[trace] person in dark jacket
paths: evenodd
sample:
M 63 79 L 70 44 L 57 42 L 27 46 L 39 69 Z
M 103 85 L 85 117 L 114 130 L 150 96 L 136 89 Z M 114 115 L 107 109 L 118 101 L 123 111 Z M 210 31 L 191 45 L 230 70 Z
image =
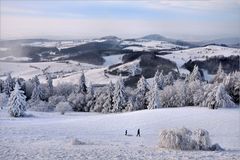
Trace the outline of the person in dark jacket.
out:
M 127 130 L 125 130 L 125 136 L 127 136 Z
M 137 135 L 135 135 L 140 137 L 140 129 L 137 130 Z

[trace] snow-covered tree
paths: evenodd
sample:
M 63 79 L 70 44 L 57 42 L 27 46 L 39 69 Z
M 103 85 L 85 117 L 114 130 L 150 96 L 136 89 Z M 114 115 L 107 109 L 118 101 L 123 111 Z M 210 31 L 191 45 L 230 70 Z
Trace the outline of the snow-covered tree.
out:
M 172 72 L 170 71 L 164 78 L 164 85 L 162 86 L 173 85 L 174 83 L 174 77 Z
M 112 83 L 113 82 L 110 82 L 107 89 L 106 97 L 103 104 L 103 111 L 101 112 L 108 113 L 106 112 L 111 112 L 113 108 L 113 97 L 114 87 Z
M 75 91 L 76 85 L 75 87 L 72 83 L 68 83 L 64 82 L 66 83 L 62 83 L 58 84 L 55 88 L 55 91 L 57 96 L 65 96 L 66 98 L 70 95 Z
M 239 104 L 240 100 L 240 72 L 236 72 L 232 73 L 225 77 L 223 82 L 226 87 L 226 89 L 229 94 L 233 99 L 234 102 Z
M 187 90 L 186 83 L 185 83 L 181 81 L 176 81 L 174 85 L 174 87 L 175 87 L 177 91 L 176 100 L 176 104 L 178 107 L 182 107 L 186 105 L 187 101 L 186 97 L 187 93 L 186 94 Z
M 78 93 L 86 94 L 87 93 L 87 89 L 85 77 L 84 73 L 82 73 L 79 80 L 79 84 Z
M 26 111 L 26 104 L 27 106 L 26 97 L 24 94 L 24 91 L 20 90 L 20 87 L 17 81 L 14 88 L 14 91 L 11 93 L 8 104 L 8 111 L 11 116 L 16 117 L 24 116 L 24 112 Z
M 125 111 L 135 111 L 136 109 L 133 99 L 133 97 L 130 97 L 128 100 Z
M 214 84 L 210 85 L 207 86 L 203 96 L 204 98 L 201 104 L 201 106 L 210 108 L 211 109 L 216 109 L 218 108 L 216 100 L 216 94 L 218 87 L 217 85 L 212 85 Z
M 8 108 L 7 107 L 9 97 L 4 93 L 0 93 L 0 109 Z
M 124 83 L 121 75 L 120 75 L 118 80 L 115 85 L 114 92 L 113 101 L 114 103 L 112 112 L 118 112 L 122 111 L 125 107 L 126 105 L 126 101 L 127 95 L 126 95 Z
M 163 71 L 161 71 L 160 73 L 158 69 L 155 74 L 153 80 L 154 78 L 155 83 L 157 83 L 159 89 L 162 90 L 164 87 L 164 80 Z
M 94 92 L 92 85 L 92 83 L 90 83 L 87 91 L 86 100 L 86 106 L 84 107 L 84 111 L 87 112 L 89 112 L 93 105 L 94 107 L 95 103 L 95 99 Z
M 32 106 L 33 106 L 40 102 L 41 101 L 46 101 L 48 98 L 48 94 L 47 90 L 45 86 L 40 84 L 39 80 L 37 76 L 36 75 L 33 79 L 33 83 L 34 87 L 32 93 L 30 101 L 31 105 Z
M 62 102 L 58 103 L 56 107 L 56 111 L 60 112 L 62 115 L 66 113 L 65 112 L 71 111 L 72 109 L 71 105 L 67 102 Z
M 192 72 L 191 73 L 191 74 L 186 77 L 185 81 L 189 82 L 196 81 L 197 80 L 202 81 L 202 78 L 197 65 L 195 65 Z
M 92 106 L 94 107 L 90 109 L 90 111 L 97 112 L 101 112 L 106 113 L 109 111 L 105 110 L 104 110 L 103 106 L 107 96 L 106 92 L 102 91 L 102 92 L 97 93 L 96 98 L 96 102 L 94 106 Z
M 70 94 L 67 100 L 69 100 L 67 101 L 71 104 L 73 111 L 78 111 L 76 112 L 84 111 L 84 107 L 86 106 L 86 95 L 81 93 L 74 93 L 74 92 Z
M 137 105 L 136 103 L 137 108 L 136 109 L 138 110 L 145 109 L 147 105 L 147 101 L 146 94 L 148 91 L 148 84 L 145 78 L 144 77 L 143 75 L 139 80 L 137 84 L 136 95 L 136 101 Z
M 222 64 L 220 63 L 218 67 L 218 69 L 216 74 L 213 80 L 213 82 L 215 82 L 222 83 L 224 79 L 226 76 L 226 75 L 223 70 L 222 68 Z
M 141 68 L 139 67 L 139 63 L 135 65 L 132 65 L 130 69 L 131 76 L 133 76 L 141 74 Z
M 54 95 L 53 94 L 53 87 L 52 78 L 50 74 L 47 74 L 47 81 L 49 93 L 50 96 Z
M 177 107 L 177 105 L 178 105 L 176 101 L 177 101 L 177 90 L 175 86 L 169 85 L 165 87 L 163 91 L 160 92 L 161 107 Z
M 147 108 L 149 109 L 153 109 L 160 108 L 161 106 L 160 102 L 159 91 L 157 83 L 153 83 L 148 93 L 148 104 Z
M 11 92 L 12 90 L 13 92 L 14 84 L 15 83 L 13 79 L 14 78 L 12 78 L 10 73 L 8 73 L 7 77 L 4 82 L 3 87 L 3 92 L 8 96 L 10 96 Z
M 216 105 L 219 107 L 229 108 L 234 107 L 236 106 L 232 100 L 230 99 L 232 99 L 226 91 L 224 85 L 221 83 L 218 87 L 216 94 Z

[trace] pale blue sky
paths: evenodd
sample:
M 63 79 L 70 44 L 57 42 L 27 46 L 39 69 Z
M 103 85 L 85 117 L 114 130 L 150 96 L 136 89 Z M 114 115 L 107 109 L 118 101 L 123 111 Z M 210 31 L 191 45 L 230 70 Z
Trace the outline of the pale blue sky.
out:
M 88 38 L 93 38 L 109 35 L 115 35 L 123 38 L 145 36 L 143 35 L 156 33 L 166 36 L 192 40 L 211 39 L 225 37 L 240 36 L 240 0 L 204 0 L 198 1 L 194 0 L 150 1 L 84 1 L 44 0 L 40 1 L 28 0 L 1 0 L 1 39 L 26 38 Z

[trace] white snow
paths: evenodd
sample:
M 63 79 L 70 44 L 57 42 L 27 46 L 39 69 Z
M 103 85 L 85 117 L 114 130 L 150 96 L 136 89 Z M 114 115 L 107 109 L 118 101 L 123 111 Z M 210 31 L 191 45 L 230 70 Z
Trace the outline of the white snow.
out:
M 102 57 L 106 60 L 105 61 L 103 65 L 105 66 L 109 66 L 115 64 L 121 63 L 122 61 L 123 54 L 120 54 L 116 55 L 104 56 Z
M 18 118 L 11 118 L 6 111 L 0 111 L 0 159 L 44 159 L 48 160 L 57 159 L 97 159 L 101 160 L 112 159 L 187 159 L 240 159 L 240 142 L 239 109 L 227 109 L 209 110 L 208 108 L 192 107 L 184 107 L 182 108 L 171 108 L 139 111 L 126 113 L 114 114 L 80 113 L 72 112 L 61 115 L 57 113 L 26 112 L 34 117 Z M 217 152 L 205 151 L 185 151 L 161 149 L 157 147 L 159 142 L 158 138 L 161 130 L 175 128 L 181 128 L 184 127 L 194 130 L 201 128 L 205 129 L 209 132 L 212 143 L 219 143 L 226 151 Z M 137 128 L 141 128 L 141 137 L 136 137 Z M 75 141 L 83 142 L 76 145 L 71 144 Z M 124 136 L 124 133 L 127 128 L 129 136 Z

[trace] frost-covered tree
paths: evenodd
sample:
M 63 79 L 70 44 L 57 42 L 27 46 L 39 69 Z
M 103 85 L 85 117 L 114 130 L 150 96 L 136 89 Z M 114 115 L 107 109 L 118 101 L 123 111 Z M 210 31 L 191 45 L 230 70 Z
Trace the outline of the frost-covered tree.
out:
M 86 95 L 81 93 L 74 93 L 74 92 L 70 94 L 67 100 L 71 105 L 74 112 L 75 111 L 79 112 L 81 111 L 85 111 L 84 108 L 86 105 Z
M 87 89 L 85 77 L 84 73 L 82 73 L 79 80 L 79 84 L 78 93 L 86 94 L 87 93 Z
M 54 95 L 53 94 L 53 85 L 52 78 L 50 74 L 47 74 L 47 81 L 49 93 L 50 96 Z
M 216 74 L 213 80 L 213 82 L 222 83 L 223 81 L 226 76 L 226 75 L 223 70 L 222 68 L 222 64 L 220 63 L 218 67 L 217 73 Z
M 17 81 L 14 88 L 14 91 L 11 93 L 8 104 L 8 111 L 11 116 L 16 117 L 24 116 L 24 112 L 26 111 L 26 104 L 27 106 L 26 97 L 24 94 L 24 91 L 20 90 L 20 87 Z
M 148 93 L 148 104 L 147 108 L 149 109 L 153 109 L 160 108 L 161 106 L 160 102 L 159 91 L 157 83 L 153 83 Z
M 133 99 L 133 97 L 130 97 L 128 100 L 125 111 L 135 111 L 136 109 Z
M 97 93 L 96 100 L 96 102 L 94 106 L 92 106 L 94 107 L 89 110 L 95 112 L 101 112 L 105 113 L 109 112 L 106 110 L 105 111 L 103 107 L 106 97 L 107 97 L 106 92 L 102 91 L 102 92 Z
M 67 102 L 62 102 L 58 103 L 56 107 L 56 111 L 61 113 L 62 115 L 66 113 L 65 112 L 71 111 L 72 109 L 71 105 Z
M 119 112 L 123 110 L 125 108 L 126 104 L 127 95 L 126 95 L 124 83 L 121 75 L 120 75 L 118 80 L 115 85 L 114 92 L 113 101 L 114 103 L 112 112 Z
M 113 82 L 110 82 L 107 89 L 106 97 L 103 104 L 103 111 L 101 112 L 108 113 L 106 112 L 111 112 L 113 108 L 113 97 L 114 87 L 112 83 Z
M 224 85 L 221 83 L 218 87 L 216 94 L 216 104 L 218 107 L 229 108 L 234 107 L 236 106 L 232 100 L 230 99 L 232 99 L 226 91 Z
M 32 81 L 33 81 L 33 89 L 30 101 L 31 105 L 32 106 L 33 106 L 40 102 L 41 101 L 46 101 L 48 98 L 48 94 L 47 90 L 45 86 L 40 84 L 39 80 L 37 76 L 35 76 Z
M 162 86 L 173 85 L 174 83 L 174 77 L 172 72 L 170 71 L 164 78 L 164 85 Z
M 236 72 L 232 73 L 225 77 L 223 82 L 226 87 L 226 89 L 230 96 L 232 97 L 234 102 L 239 104 L 240 102 L 240 72 Z
M 154 78 L 155 83 L 157 83 L 159 89 L 162 90 L 164 87 L 164 80 L 163 71 L 161 71 L 160 73 L 158 69 L 155 74 L 153 80 Z
M 36 75 L 33 79 L 33 82 L 34 86 L 31 98 L 31 103 L 37 103 L 41 100 L 40 95 L 42 91 L 41 91 L 39 86 L 40 84 L 39 80 L 37 76 Z
M 138 110 L 145 109 L 147 105 L 147 100 L 146 95 L 148 91 L 148 84 L 145 78 L 144 77 L 143 75 L 139 80 L 137 84 L 136 95 L 136 104 L 137 102 L 136 107 L 137 107 L 136 109 Z
M 201 81 L 197 80 L 195 81 L 188 81 L 190 82 L 185 81 L 186 89 L 186 105 L 191 106 L 196 105 L 200 105 L 198 104 L 202 101 L 203 89 L 204 84 Z
M 130 69 L 131 76 L 133 76 L 141 74 L 141 67 L 140 69 L 139 64 L 135 64 L 137 65 L 132 65 Z
M 199 71 L 199 69 L 197 65 L 195 65 L 192 72 L 190 72 L 192 73 L 188 75 L 185 80 L 187 82 L 198 81 L 196 80 L 202 81 L 202 79 L 201 75 Z
M 12 90 L 13 92 L 14 84 L 15 83 L 13 79 L 14 78 L 12 78 L 10 73 L 8 73 L 7 77 L 4 82 L 3 87 L 3 92 L 8 96 L 10 96 L 11 92 Z
M 175 87 L 177 91 L 176 100 L 176 104 L 178 107 L 182 107 L 186 105 L 187 103 L 186 94 L 187 96 L 187 88 L 186 83 L 185 83 L 181 81 L 176 81 L 174 85 L 174 87 Z
M 66 98 L 70 95 L 75 91 L 76 85 L 75 87 L 72 83 L 68 83 L 64 82 L 66 83 L 62 83 L 58 84 L 55 88 L 55 91 L 57 96 L 65 96 Z
M 84 111 L 87 112 L 89 112 L 91 107 L 95 105 L 95 99 L 94 92 L 93 88 L 92 83 L 90 83 L 87 91 L 86 100 L 86 106 L 84 107 Z
M 174 86 L 168 85 L 170 86 L 166 86 L 163 91 L 160 92 L 161 107 L 177 107 L 177 102 L 176 104 L 177 98 L 177 90 L 175 86 Z
M 206 87 L 206 91 L 205 91 L 203 96 L 204 98 L 201 104 L 201 106 L 210 108 L 211 109 L 216 109 L 218 108 L 216 100 L 216 94 L 218 87 L 217 85 L 211 84 L 213 85 L 209 85 Z

